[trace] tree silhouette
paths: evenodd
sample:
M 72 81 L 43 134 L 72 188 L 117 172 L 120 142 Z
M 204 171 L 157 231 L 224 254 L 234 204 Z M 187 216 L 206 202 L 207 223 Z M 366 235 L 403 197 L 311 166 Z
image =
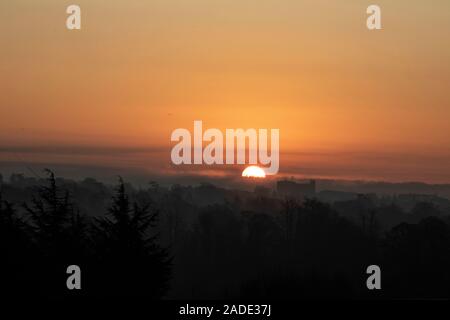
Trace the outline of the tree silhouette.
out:
M 435 217 L 428 217 L 415 224 L 403 223 L 395 227 L 388 233 L 384 241 L 384 250 L 385 290 L 391 297 L 398 298 L 448 298 L 450 294 L 450 227 L 443 221 Z
M 23 204 L 30 222 L 30 227 L 32 231 L 32 238 L 37 250 L 37 255 L 36 268 L 39 272 L 36 278 L 40 279 L 40 285 L 41 291 L 52 297 L 59 298 L 64 294 L 68 294 L 67 288 L 65 287 L 66 269 L 71 264 L 83 265 L 87 258 L 86 245 L 86 223 L 71 201 L 69 192 L 58 186 L 53 172 L 47 169 L 45 171 L 48 177 L 47 180 L 48 185 L 39 186 L 37 190 L 37 194 L 33 197 L 30 204 Z
M 65 229 L 70 218 L 73 208 L 69 200 L 69 193 L 57 187 L 54 173 L 46 168 L 48 186 L 40 186 L 37 191 L 37 195 L 32 198 L 31 205 L 25 203 L 24 207 L 29 216 L 37 242 L 46 254 L 57 254 L 61 253 L 62 247 L 67 239 Z
M 168 289 L 168 282 L 170 278 L 170 272 L 171 260 L 166 249 L 161 248 L 158 242 L 158 235 L 150 234 L 150 229 L 154 227 L 158 214 L 158 210 L 152 210 L 150 205 L 139 206 L 135 201 L 132 205 L 125 191 L 125 186 L 121 177 L 116 192 L 113 198 L 107 216 L 96 219 L 95 229 L 96 235 L 96 253 L 98 257 L 97 266 L 101 266 L 96 273 L 96 294 L 103 296 L 114 296 L 131 295 L 144 296 L 156 299 L 164 296 Z
M 19 217 L 15 208 L 10 202 L 3 200 L 1 187 L 0 190 L 0 254 L 2 261 L 0 264 L 0 274 L 2 274 L 2 283 L 0 287 L 0 292 L 3 292 L 10 297 L 15 297 L 33 295 L 35 286 L 35 279 L 28 267 L 33 264 L 34 253 L 32 244 L 29 237 L 29 228 L 22 218 Z M 30 290 L 24 292 L 23 290 L 26 286 L 30 286 Z

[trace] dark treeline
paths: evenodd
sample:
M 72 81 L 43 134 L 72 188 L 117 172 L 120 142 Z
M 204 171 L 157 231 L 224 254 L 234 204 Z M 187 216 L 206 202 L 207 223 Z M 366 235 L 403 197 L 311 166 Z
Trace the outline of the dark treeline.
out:
M 155 226 L 158 211 L 149 204 L 141 205 L 131 201 L 126 193 L 123 181 L 119 178 L 119 184 L 104 215 L 100 217 L 88 217 L 81 213 L 68 190 L 59 186 L 52 172 L 47 170 L 48 179 L 44 185 L 36 187 L 29 202 L 18 205 L 2 199 L 0 194 L 0 235 L 1 273 L 6 281 L 0 287 L 5 294 L 11 297 L 24 297 L 60 299 L 72 295 L 79 295 L 100 298 L 111 296 L 147 296 L 154 299 L 161 298 L 166 294 L 170 277 L 171 260 L 167 251 L 159 246 L 156 235 L 151 235 L 151 228 Z M 68 290 L 66 286 L 66 268 L 71 265 L 78 265 L 82 271 L 82 290 Z
M 5 276 L 0 290 L 11 296 L 40 296 L 54 298 L 76 295 L 92 297 L 122 296 L 144 296 L 154 299 L 211 299 L 262 298 L 291 299 L 325 297 L 352 298 L 450 298 L 450 233 L 448 208 L 421 200 L 408 205 L 407 210 L 394 201 L 373 201 L 372 197 L 362 196 L 355 199 L 326 203 L 318 197 L 303 200 L 281 198 L 274 195 L 227 190 L 208 185 L 193 187 L 174 186 L 167 188 L 151 182 L 147 188 L 136 189 L 120 180 L 114 189 L 89 178 L 81 182 L 58 179 L 49 171 L 47 179 L 29 183 L 24 179 L 3 184 L 0 194 L 0 273 Z M 66 289 L 66 267 L 73 264 L 80 265 L 82 272 L 82 291 Z M 366 268 L 373 264 L 381 266 L 382 291 L 369 291 L 366 286 Z

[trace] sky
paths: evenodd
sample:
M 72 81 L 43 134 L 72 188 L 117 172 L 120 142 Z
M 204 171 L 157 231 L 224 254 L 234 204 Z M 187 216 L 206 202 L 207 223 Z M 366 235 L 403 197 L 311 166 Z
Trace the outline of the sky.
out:
M 174 167 L 170 162 L 171 132 L 178 128 L 193 129 L 193 120 L 202 120 L 205 128 L 280 128 L 280 175 L 325 178 L 450 183 L 450 4 L 448 0 L 423 1 L 413 0 L 382 1 L 218 0 L 88 0 L 61 1 L 51 0 L 4 0 L 0 5 L 0 169 L 26 163 L 37 170 L 48 164 L 123 168 L 176 176 L 193 172 L 206 175 L 236 174 L 229 168 Z M 376 2 L 382 9 L 382 31 L 369 31 L 366 27 L 366 8 Z M 80 5 L 82 14 L 82 30 L 70 31 L 65 28 L 66 8 L 72 4 Z

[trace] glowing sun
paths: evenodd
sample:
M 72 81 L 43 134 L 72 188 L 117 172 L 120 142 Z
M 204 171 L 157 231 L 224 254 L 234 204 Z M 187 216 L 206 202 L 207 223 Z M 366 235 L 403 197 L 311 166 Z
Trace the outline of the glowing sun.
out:
M 243 172 L 242 173 L 242 177 L 248 177 L 261 178 L 265 178 L 266 176 L 265 171 L 261 168 L 257 166 L 250 166 L 246 168 L 245 168 Z

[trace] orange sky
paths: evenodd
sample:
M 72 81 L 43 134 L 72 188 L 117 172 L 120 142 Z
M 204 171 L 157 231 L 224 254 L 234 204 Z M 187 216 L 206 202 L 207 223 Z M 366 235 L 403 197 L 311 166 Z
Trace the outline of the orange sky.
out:
M 374 1 L 224 0 L 156 0 L 150 1 L 76 0 L 82 9 L 82 31 L 68 31 L 65 27 L 65 8 L 73 2 L 44 0 L 16 0 L 0 2 L 0 161 L 52 162 L 86 164 L 99 163 L 138 167 L 164 171 L 170 167 L 170 132 L 179 127 L 192 128 L 193 120 L 202 120 L 206 128 L 280 128 L 281 173 L 306 176 L 438 182 L 450 182 L 450 43 L 450 2 L 437 0 L 431 5 L 425 1 L 375 1 L 382 7 L 383 31 L 367 31 L 365 8 Z M 145 148 L 145 152 L 136 152 L 134 148 Z

